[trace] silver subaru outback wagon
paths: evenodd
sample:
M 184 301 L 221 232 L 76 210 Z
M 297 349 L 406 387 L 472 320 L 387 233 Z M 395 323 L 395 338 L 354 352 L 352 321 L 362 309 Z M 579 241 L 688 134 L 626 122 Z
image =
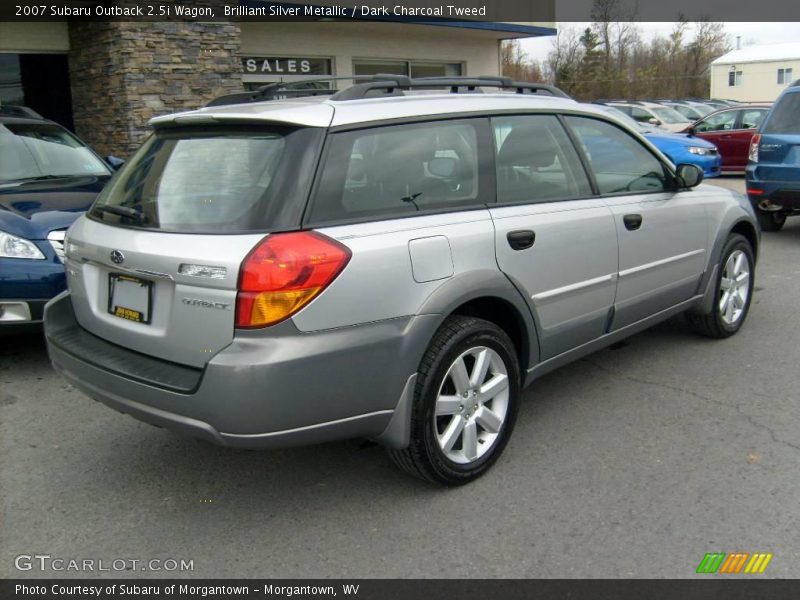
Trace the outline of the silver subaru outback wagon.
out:
M 67 234 L 66 253 L 68 291 L 49 302 L 44 316 L 48 349 L 55 368 L 90 397 L 144 421 L 230 447 L 270 448 L 362 437 L 380 442 L 400 467 L 421 478 L 448 485 L 464 484 L 484 473 L 498 459 L 512 432 L 523 389 L 544 373 L 684 311 L 701 334 L 724 339 L 743 326 L 751 302 L 760 233 L 751 207 L 742 196 L 721 188 L 701 186 L 702 172 L 690 165 L 673 165 L 640 135 L 604 112 L 574 101 L 555 88 L 497 78 L 414 79 L 378 75 L 331 93 L 279 84 L 216 100 L 203 109 L 152 119 L 153 134 Z

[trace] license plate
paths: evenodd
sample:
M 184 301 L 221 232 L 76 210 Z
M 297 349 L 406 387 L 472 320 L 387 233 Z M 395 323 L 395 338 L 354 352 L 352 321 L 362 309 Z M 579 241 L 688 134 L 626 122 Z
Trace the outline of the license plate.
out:
M 147 324 L 151 323 L 152 287 L 152 282 L 124 274 L 112 273 L 109 278 L 108 312 L 117 317 L 139 323 Z

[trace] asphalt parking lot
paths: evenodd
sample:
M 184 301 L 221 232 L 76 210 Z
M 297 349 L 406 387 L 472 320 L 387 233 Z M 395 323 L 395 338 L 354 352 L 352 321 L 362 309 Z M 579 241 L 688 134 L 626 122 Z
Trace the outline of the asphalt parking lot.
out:
M 513 437 L 503 457 L 488 475 L 463 489 L 441 489 L 420 483 L 394 469 L 381 448 L 354 442 L 269 452 L 234 451 L 179 437 L 114 412 L 78 393 L 50 369 L 40 336 L 0 339 L 0 503 L 0 577 L 111 576 L 116 574 L 15 570 L 14 557 L 23 554 L 47 554 L 65 559 L 193 559 L 194 571 L 169 575 L 200 577 L 601 577 L 692 577 L 705 552 L 773 552 L 766 577 L 800 577 L 797 525 L 800 520 L 800 408 L 795 370 L 799 358 L 800 321 L 793 318 L 789 300 L 800 296 L 800 220 L 789 220 L 782 233 L 765 234 L 756 277 L 756 293 L 747 324 L 736 337 L 722 342 L 696 337 L 679 317 L 544 377 L 528 390 Z M 164 572 L 142 571 L 122 574 L 156 578 Z M 742 188 L 742 179 L 726 179 L 722 184 Z

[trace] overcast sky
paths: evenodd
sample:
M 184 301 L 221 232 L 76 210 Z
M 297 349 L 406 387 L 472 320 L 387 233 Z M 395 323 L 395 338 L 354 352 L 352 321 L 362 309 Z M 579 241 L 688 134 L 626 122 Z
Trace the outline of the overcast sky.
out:
M 741 36 L 741 42 L 743 47 L 752 43 L 762 44 L 799 41 L 798 31 L 800 27 L 798 23 L 792 22 L 785 23 L 767 22 L 754 23 L 750 22 L 727 22 L 725 26 L 725 32 L 730 36 L 731 44 L 735 48 L 735 36 Z M 523 47 L 530 57 L 536 60 L 541 60 L 545 59 L 552 46 L 553 36 L 544 38 L 528 38 L 520 40 Z M 675 23 L 663 22 L 639 22 L 637 26 L 645 39 L 657 35 L 668 35 Z M 556 24 L 558 28 L 574 27 L 582 31 L 592 23 L 560 22 Z

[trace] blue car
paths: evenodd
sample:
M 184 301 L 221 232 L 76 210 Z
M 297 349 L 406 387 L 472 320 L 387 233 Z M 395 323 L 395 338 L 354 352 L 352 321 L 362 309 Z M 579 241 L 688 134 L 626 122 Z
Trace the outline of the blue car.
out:
M 592 105 L 618 118 L 634 129 L 638 131 L 676 165 L 683 164 L 692 164 L 702 168 L 705 179 L 720 176 L 721 157 L 715 145 L 699 138 L 680 133 L 673 133 L 640 123 L 631 117 L 613 107 L 605 105 Z
M 8 116 L 8 110 L 0 114 L 0 335 L 41 324 L 44 303 L 66 288 L 63 258 L 65 232 L 75 219 L 89 207 L 113 173 L 108 165 L 76 137 L 56 123 L 32 116 Z
M 746 185 L 748 197 L 755 210 L 762 229 L 766 231 L 778 231 L 784 226 L 787 216 L 800 215 L 800 80 L 797 80 L 784 90 L 760 125 L 758 132 L 752 137 L 746 170 Z

